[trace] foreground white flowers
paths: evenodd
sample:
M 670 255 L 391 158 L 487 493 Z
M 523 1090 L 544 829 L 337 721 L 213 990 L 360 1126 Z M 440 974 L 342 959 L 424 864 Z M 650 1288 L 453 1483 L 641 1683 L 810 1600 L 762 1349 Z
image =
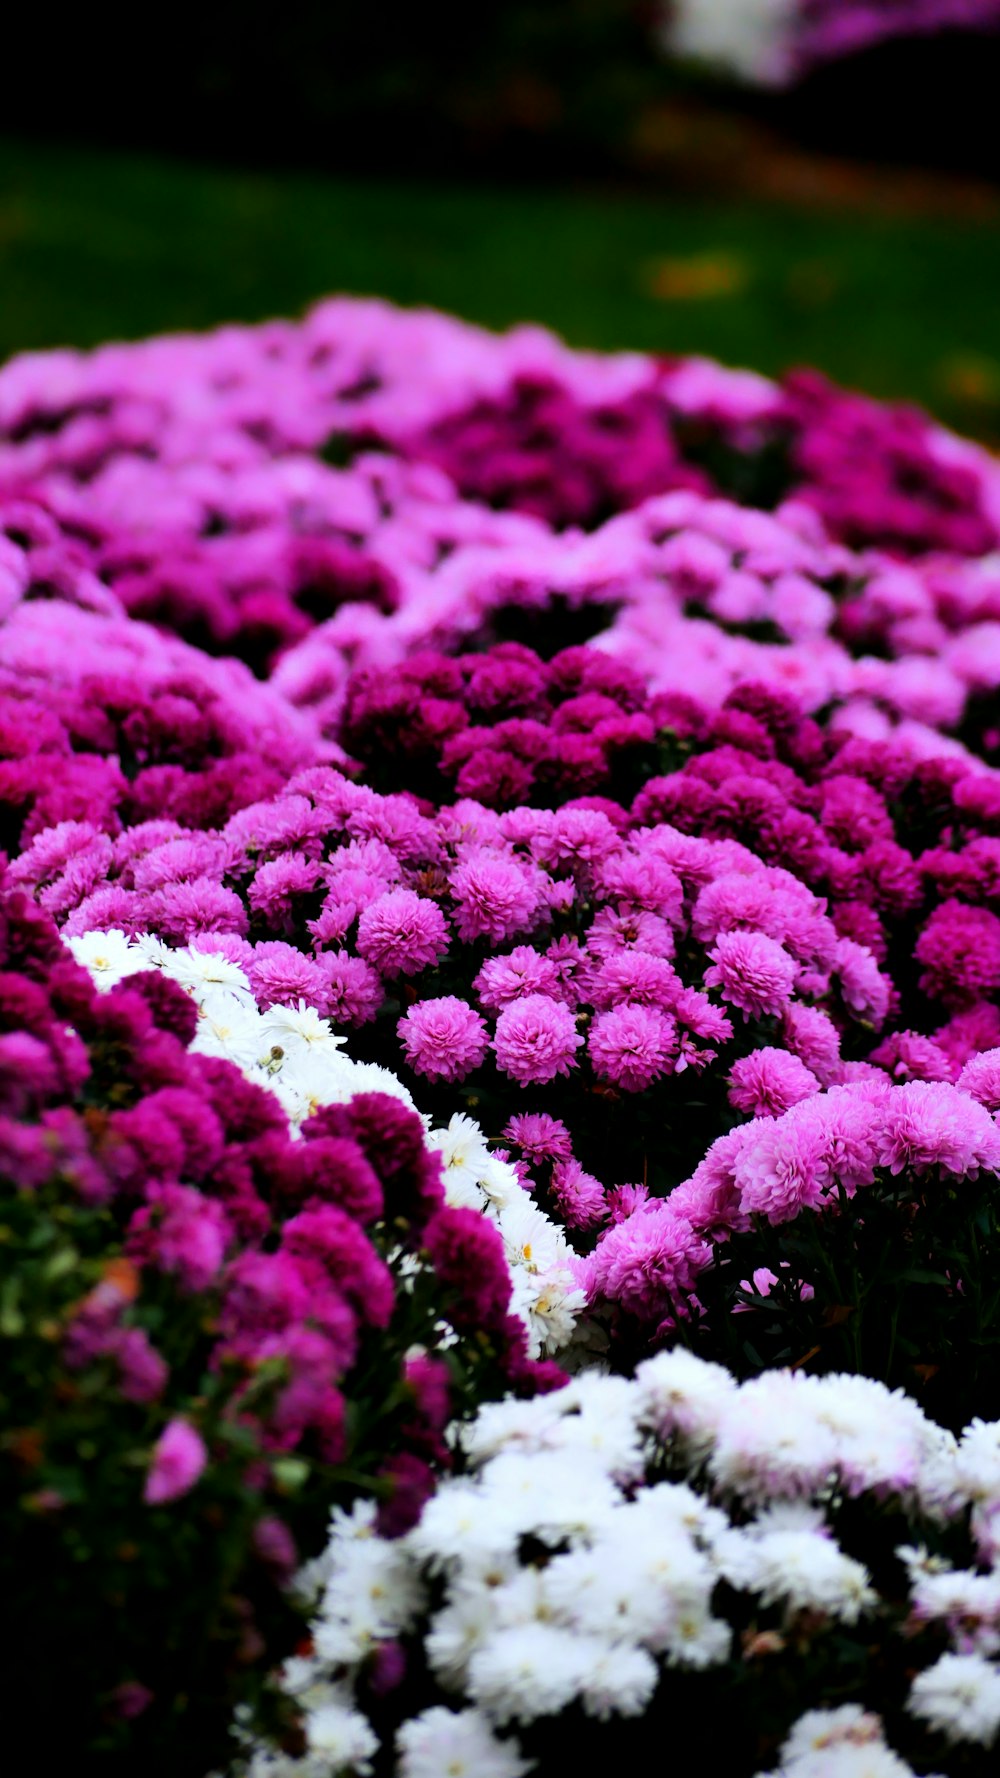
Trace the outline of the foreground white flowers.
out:
M 513 1778 L 526 1769 L 516 1730 L 575 1706 L 597 1719 L 641 1714 L 651 1703 L 664 1667 L 708 1668 L 741 1653 L 717 1585 L 724 1581 L 773 1624 L 772 1635 L 822 1636 L 826 1629 L 899 1611 L 880 1595 L 864 1565 L 840 1547 L 832 1526 L 845 1501 L 896 1502 L 931 1525 L 946 1526 L 968 1507 L 975 1483 L 970 1455 L 986 1441 L 980 1424 L 959 1441 L 932 1424 L 909 1398 L 848 1375 L 818 1379 L 776 1371 L 739 1386 L 721 1369 L 678 1350 L 643 1362 L 632 1381 L 588 1371 L 550 1397 L 486 1406 L 463 1435 L 468 1474 L 443 1482 L 414 1531 L 392 1543 L 375 1536 L 370 1505 L 334 1515 L 326 1554 L 301 1574 L 298 1586 L 314 1600 L 313 1655 L 292 1663 L 285 1680 L 309 1713 L 355 1709 L 351 1688 L 379 1645 L 419 1635 L 431 1676 L 456 1709 L 435 1705 L 403 1726 L 397 1741 L 398 1771 L 412 1778 L 476 1770 Z M 1000 1729 L 1000 1670 L 988 1656 L 1000 1651 L 1000 1581 L 995 1574 L 948 1570 L 915 1547 L 897 1552 L 910 1576 L 911 1633 L 933 1621 L 953 1634 L 957 1647 L 917 1673 L 908 1704 L 911 1717 L 952 1740 L 991 1745 Z M 787 1737 L 773 1778 L 907 1778 L 910 1768 L 887 1746 L 879 1719 L 850 1705 L 806 1714 Z M 249 1768 L 252 1778 L 330 1778 L 350 1768 L 330 1752 L 319 1766 L 313 1728 L 309 1764 L 257 1749 Z M 993 1561 L 988 1542 L 978 1559 Z

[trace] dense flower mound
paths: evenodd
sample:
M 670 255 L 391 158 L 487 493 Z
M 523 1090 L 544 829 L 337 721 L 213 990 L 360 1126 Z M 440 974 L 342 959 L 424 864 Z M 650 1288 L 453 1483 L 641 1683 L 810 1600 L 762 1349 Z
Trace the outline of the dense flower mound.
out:
M 363 1095 L 389 1095 L 416 1113 L 413 1097 L 398 1078 L 380 1065 L 360 1063 L 344 1053 L 345 1039 L 334 1034 L 328 1021 L 300 999 L 297 1005 L 274 1004 L 259 1012 L 248 975 L 224 952 L 196 947 L 171 948 L 148 936 L 130 943 L 121 931 L 87 933 L 69 940 L 69 948 L 103 992 L 136 974 L 152 971 L 181 987 L 193 1000 L 198 1016 L 190 1052 L 234 1063 L 250 1081 L 275 1095 L 288 1119 L 290 1134 L 310 1136 L 312 1119 L 331 1107 L 347 1105 Z M 498 1152 L 491 1152 L 477 1123 L 457 1113 L 446 1128 L 426 1129 L 427 1147 L 441 1159 L 444 1204 L 484 1215 L 498 1228 L 509 1277 L 509 1311 L 523 1323 L 529 1358 L 561 1352 L 574 1339 L 576 1318 L 586 1299 L 576 1279 L 572 1253 L 559 1228 L 534 1204 L 516 1169 Z M 510 1330 L 513 1342 L 507 1359 L 520 1354 L 521 1338 Z M 540 1383 L 547 1374 L 541 1370 L 534 1373 Z
M 493 1393 L 550 1386 L 560 1374 L 530 1362 L 525 1324 L 511 1309 L 511 1279 L 500 1237 L 483 1217 L 446 1204 L 439 1158 L 415 1112 L 362 1077 L 321 1092 L 313 1066 L 313 1110 L 293 1132 L 276 1095 L 194 1044 L 200 1007 L 163 969 L 142 968 L 100 990 L 61 943 L 49 917 L 9 886 L 0 894 L 0 1114 L 5 1237 L 17 1259 L 4 1287 L 3 1496 L 5 1594 L 20 1626 L 11 1679 L 28 1707 L 41 1707 L 60 1671 L 68 1744 L 139 1756 L 156 1772 L 224 1750 L 227 1707 L 253 1693 L 253 1668 L 296 1642 L 295 1622 L 277 1586 L 318 1531 L 332 1498 L 376 1497 L 386 1531 L 406 1529 L 451 1456 L 441 1437 L 447 1421 Z
M 284 699 L 234 660 L 211 660 L 201 651 L 129 618 L 106 586 L 80 564 L 78 547 L 38 506 L 17 502 L 0 511 L 0 838 L 15 851 L 42 831 L 86 816 L 106 836 L 153 817 L 174 817 L 193 827 L 215 824 L 246 804 L 278 789 L 295 769 L 316 759 L 342 757 L 333 742 L 320 742 L 310 716 L 292 711 Z M 89 868 L 90 883 L 100 883 L 105 867 L 95 862 Z
M 498 812 L 468 798 L 423 812 L 410 795 L 380 794 L 328 767 L 307 768 L 276 797 L 238 812 L 221 828 L 196 831 L 165 820 L 139 824 L 114 841 L 87 822 L 65 823 L 37 836 L 12 871 L 76 936 L 104 924 L 225 953 L 264 1009 L 307 1005 L 353 1031 L 352 1055 L 397 1073 L 441 1121 L 466 1110 L 515 1149 L 525 1179 L 571 1228 L 589 1230 L 682 1183 L 719 1133 L 746 1116 L 774 1115 L 854 1077 L 954 1082 L 969 1057 L 999 1044 L 1000 926 L 995 907 L 994 778 L 964 761 L 919 763 L 882 745 L 825 733 L 784 697 L 748 686 L 715 712 L 676 699 L 647 707 L 633 677 L 588 648 L 567 651 L 547 667 L 525 649 L 501 648 L 485 655 L 413 664 L 419 692 L 403 681 L 402 748 L 373 715 L 384 682 L 359 688 L 355 739 L 376 774 L 447 794 L 449 752 L 406 745 L 435 704 L 453 738 L 478 737 L 470 758 L 506 767 L 507 742 L 534 757 L 526 801 Z M 587 754 L 597 793 L 563 799 L 559 779 L 578 749 Z M 241 1060 L 246 1033 L 222 1021 L 216 1052 Z M 509 700 L 486 710 L 501 722 L 470 722 L 487 695 Z M 536 718 L 504 714 L 524 696 L 535 697 Z
M 743 1374 L 765 1363 L 808 1362 L 815 1373 L 847 1366 L 891 1382 L 918 1386 L 948 1424 L 957 1427 L 976 1410 L 1000 1414 L 993 1349 L 1000 1226 L 1000 1140 L 992 1114 L 960 1086 L 919 1080 L 896 1086 L 871 1077 L 804 1098 L 784 1115 L 759 1117 L 716 1140 L 691 1178 L 662 1201 L 642 1201 L 600 1239 L 580 1275 L 592 1298 L 613 1308 L 612 1329 L 628 1350 L 678 1330 L 693 1347 L 724 1353 Z
M 66 1744 L 187 1777 L 225 1764 L 231 1706 L 254 1774 L 519 1774 L 606 1734 L 609 1759 L 639 1758 L 640 1736 L 706 1723 L 719 1770 L 793 1778 L 987 1772 L 1000 1730 L 994 1527 L 1000 1243 L 1000 473 L 994 460 L 910 411 L 886 409 L 801 372 L 779 385 L 701 362 L 576 354 L 536 328 L 497 339 L 447 318 L 343 299 L 289 324 L 19 359 L 0 372 L 0 836 L 10 859 L 0 901 L 0 1124 L 5 1199 L 0 1331 L 13 1353 L 0 1456 L 26 1699 L 69 1672 Z M 282 1579 L 319 1549 L 333 1507 L 333 1542 L 304 1578 L 314 1630 Z M 280 1696 L 264 1676 L 295 1647 Z
M 631 1380 L 589 1373 L 543 1401 L 487 1407 L 465 1433 L 466 1473 L 443 1484 L 413 1532 L 391 1543 L 377 1536 L 367 1507 L 335 1515 L 327 1553 L 298 1576 L 298 1589 L 315 1601 L 310 1653 L 287 1664 L 283 1682 L 304 1715 L 308 1755 L 302 1760 L 262 1750 L 248 1761 L 252 1778 L 365 1770 L 379 1743 L 363 1709 L 379 1672 L 379 1736 L 394 1735 L 401 1775 L 483 1770 L 509 1778 L 562 1757 L 592 1768 L 637 1749 L 626 1718 L 641 1718 L 641 1731 L 747 1778 L 782 1741 L 781 1771 L 807 1778 L 905 1778 L 957 1744 L 977 1771 L 1000 1726 L 1000 1582 L 995 1567 L 1000 1496 L 1000 1426 L 975 1420 L 957 1441 L 926 1418 L 913 1400 L 855 1376 L 810 1377 L 776 1370 L 738 1388 L 725 1370 L 677 1351 L 645 1361 Z M 852 1702 L 795 1716 L 829 1688 Z M 881 1718 L 866 1710 L 876 1669 Z
M 633 616 L 614 646 L 623 649 L 638 624 L 670 624 L 661 656 L 687 638 L 685 673 L 700 652 L 711 667 L 703 626 L 682 624 L 686 606 L 708 603 L 722 623 L 792 637 L 811 659 L 818 703 L 855 688 L 842 648 L 826 646 L 840 594 L 879 580 L 875 625 L 907 620 L 910 651 L 933 660 L 945 638 L 994 621 L 996 571 L 969 565 L 995 547 L 1000 530 L 1000 481 L 990 457 L 909 410 L 886 408 L 801 372 L 778 384 L 695 360 L 660 362 L 636 354 L 605 358 L 570 351 L 540 329 L 519 328 L 501 340 L 439 315 L 397 312 L 379 303 L 341 300 L 318 307 L 304 321 L 76 353 L 25 355 L 0 372 L 0 529 L 4 586 L 100 585 L 125 610 L 216 654 L 238 654 L 262 675 L 282 656 L 281 685 L 312 708 L 338 688 L 345 659 L 400 657 L 419 639 L 545 616 L 595 631 L 625 602 Z M 716 679 L 735 655 L 746 678 L 748 638 L 719 636 Z M 890 564 L 915 562 L 893 592 L 880 586 Z M 310 649 L 315 625 L 333 646 Z M 777 509 L 772 523 L 746 507 Z
M 888 39 L 951 31 L 996 32 L 1000 27 L 999 0 L 663 0 L 660 35 L 667 53 L 698 62 L 752 85 L 781 86 L 790 84 L 815 67 Z

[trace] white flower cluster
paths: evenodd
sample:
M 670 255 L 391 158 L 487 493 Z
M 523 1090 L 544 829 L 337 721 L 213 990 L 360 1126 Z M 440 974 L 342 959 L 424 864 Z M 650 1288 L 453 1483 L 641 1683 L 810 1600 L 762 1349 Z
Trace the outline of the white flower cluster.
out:
M 758 1778 L 916 1778 L 912 1769 L 885 1744 L 881 1720 L 853 1703 L 835 1709 L 808 1711 L 796 1724 L 782 1748 L 780 1767 L 768 1774 L 760 1774 Z
M 753 84 L 781 85 L 790 73 L 793 36 L 799 10 L 798 0 L 666 0 L 661 27 L 662 44 L 670 55 L 703 64 Z
M 409 1535 L 389 1543 L 374 1535 L 369 1505 L 335 1516 L 327 1552 L 301 1576 L 302 1589 L 317 1601 L 311 1657 L 294 1662 L 285 1679 L 305 1709 L 312 1761 L 253 1766 L 253 1778 L 329 1778 L 346 1769 L 327 1754 L 319 1766 L 311 1711 L 353 1712 L 351 1682 L 379 1646 L 420 1631 L 429 1672 L 460 1709 L 433 1706 L 407 1725 L 398 1740 L 399 1770 L 410 1778 L 476 1770 L 513 1778 L 526 1768 L 512 1729 L 577 1704 L 596 1718 L 642 1714 L 654 1694 L 663 1664 L 699 1669 L 727 1662 L 734 1654 L 732 1628 L 716 1603 L 719 1580 L 755 1600 L 781 1634 L 794 1625 L 852 1624 L 885 1610 L 863 1565 L 839 1547 L 830 1524 L 839 1502 L 866 1494 L 877 1507 L 888 1498 L 941 1523 L 995 1498 L 1000 1429 L 976 1423 L 960 1442 L 932 1424 L 910 1398 L 862 1378 L 773 1372 L 738 1386 L 725 1370 L 677 1349 L 645 1361 L 632 1381 L 587 1370 L 559 1392 L 527 1402 L 488 1403 L 461 1436 L 470 1473 L 444 1482 Z M 916 1677 L 908 1704 L 913 1717 L 952 1739 L 992 1744 L 1000 1728 L 1000 1672 L 989 1657 L 1000 1650 L 1000 1575 L 951 1570 L 916 1547 L 898 1551 L 910 1574 L 912 1644 L 929 1620 L 950 1628 L 956 1647 Z M 853 1705 L 805 1716 L 788 1737 L 775 1778 L 909 1778 L 909 1769 L 884 1742 L 880 1721 Z
M 329 1022 L 302 1001 L 297 1008 L 274 1005 L 261 1013 L 244 970 L 221 954 L 188 947 L 173 949 L 149 934 L 130 941 L 121 930 L 94 931 L 67 940 L 74 955 L 100 988 L 108 990 L 131 974 L 157 967 L 191 995 L 201 1015 L 191 1051 L 226 1059 L 279 1098 L 294 1133 L 318 1107 L 345 1102 L 362 1091 L 392 1094 L 417 1111 L 410 1092 L 394 1074 L 378 1065 L 356 1062 L 343 1052 L 346 1039 L 335 1034 Z M 431 1130 L 425 1117 L 428 1144 L 442 1154 L 447 1202 L 482 1210 L 499 1228 L 512 1278 L 512 1309 L 526 1324 L 531 1357 L 559 1354 L 573 1339 L 586 1300 L 572 1270 L 572 1253 L 559 1228 L 535 1205 L 511 1166 L 491 1154 L 482 1131 L 471 1119 L 456 1114 L 446 1130 Z
M 433 1130 L 427 1140 L 442 1155 L 446 1196 L 449 1204 L 482 1210 L 494 1223 L 501 1234 L 514 1285 L 511 1307 L 527 1325 L 531 1357 L 561 1353 L 571 1342 L 587 1297 L 576 1281 L 573 1253 L 557 1225 L 541 1211 L 522 1185 L 513 1166 L 491 1153 L 480 1126 L 463 1114 L 454 1114 L 445 1130 Z
M 201 1015 L 191 1051 L 227 1060 L 279 1098 L 294 1132 L 320 1106 L 346 1102 L 358 1092 L 384 1092 L 398 1098 L 416 1111 L 412 1096 L 394 1074 L 376 1065 L 355 1062 L 341 1052 L 347 1039 L 334 1034 L 329 1022 L 302 1001 L 297 1008 L 274 1005 L 261 1013 L 244 970 L 221 954 L 188 947 L 173 949 L 149 934 L 130 941 L 120 930 L 87 933 L 67 940 L 69 947 L 100 988 L 108 990 L 129 975 L 156 967 L 191 995 Z

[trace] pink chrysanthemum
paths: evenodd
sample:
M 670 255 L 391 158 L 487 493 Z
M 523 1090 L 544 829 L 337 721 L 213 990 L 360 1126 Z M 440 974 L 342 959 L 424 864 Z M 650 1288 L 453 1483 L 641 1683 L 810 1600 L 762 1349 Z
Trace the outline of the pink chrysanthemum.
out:
M 605 1191 L 599 1180 L 585 1170 L 575 1158 L 557 1162 L 552 1172 L 551 1191 L 563 1220 L 569 1227 L 587 1229 L 595 1227 L 607 1217 L 607 1205 Z
M 325 976 L 319 964 L 283 941 L 268 941 L 257 944 L 253 955 L 245 965 L 252 989 L 262 1009 L 274 1005 L 295 1005 L 301 1000 L 324 1011 L 327 995 Z
M 202 1474 L 208 1459 L 206 1447 L 199 1433 L 186 1420 L 175 1418 L 169 1422 L 153 1449 L 151 1466 L 145 1483 L 143 1497 L 148 1505 L 166 1504 L 188 1492 Z
M 361 1025 L 374 1018 L 384 999 L 384 989 L 379 975 L 368 963 L 342 950 L 320 953 L 316 961 L 326 981 L 325 995 L 327 1016 L 336 1024 Z
M 878 1029 L 883 1025 L 889 1009 L 891 988 L 890 980 L 880 971 L 873 955 L 866 948 L 849 939 L 840 938 L 837 945 L 836 970 L 844 1003 L 857 1019 Z
M 771 1047 L 765 1047 L 737 1060 L 731 1070 L 728 1097 L 732 1107 L 753 1117 L 776 1117 L 820 1091 L 820 1082 L 800 1059 L 787 1051 Z
M 575 1052 L 583 1043 L 572 1014 L 566 1006 L 543 995 L 530 995 L 505 1009 L 498 1019 L 493 1045 L 498 1067 L 522 1085 L 543 1084 L 562 1074 L 568 1073 L 575 1064 Z
M 533 1165 L 548 1160 L 568 1160 L 572 1154 L 570 1134 L 564 1123 L 544 1113 L 516 1114 L 509 1120 L 502 1133 L 504 1138 L 520 1149 L 526 1160 Z
M 451 876 L 451 888 L 456 904 L 456 925 L 460 939 L 467 942 L 482 938 L 499 942 L 531 928 L 540 902 L 537 874 L 516 859 L 484 850 L 473 854 L 458 866 Z
M 734 930 L 719 933 L 710 954 L 712 962 L 703 977 L 706 987 L 717 987 L 723 998 L 742 1012 L 745 1019 L 779 1016 L 790 1001 L 798 972 L 797 965 L 780 943 L 757 932 Z
M 487 1050 L 488 1038 L 485 1022 L 466 1002 L 454 996 L 446 996 L 420 1002 L 413 1006 L 398 1023 L 397 1030 L 405 1048 L 407 1060 L 416 1072 L 431 1078 L 452 1082 L 463 1079 L 482 1063 Z
M 596 1074 L 628 1092 L 641 1091 L 666 1072 L 677 1048 L 676 1021 L 656 1008 L 635 1004 L 627 1004 L 598 1015 L 591 1027 L 588 1043 L 589 1052 Z
M 488 959 L 474 979 L 472 985 L 482 1004 L 490 1009 L 499 1011 L 516 1000 L 530 994 L 545 994 L 556 998 L 561 997 L 561 985 L 557 964 L 530 946 L 522 945 L 503 956 Z
M 598 1244 L 589 1267 L 590 1295 L 616 1301 L 628 1312 L 647 1320 L 670 1315 L 679 1305 L 710 1257 L 708 1245 L 696 1235 L 688 1222 L 663 1204 L 640 1211 L 610 1229 Z
M 1000 1170 L 1000 1135 L 987 1109 L 966 1093 L 946 1084 L 916 1081 L 895 1089 L 886 1098 L 879 1159 L 895 1175 L 908 1168 L 921 1173 L 938 1167 L 953 1177 L 976 1176 L 982 1167 L 994 1172 Z
M 1000 1111 L 1000 1048 L 992 1048 L 967 1061 L 958 1078 L 957 1087 L 992 1112 Z
M 434 902 L 406 888 L 383 894 L 365 908 L 359 917 L 357 947 L 361 955 L 385 976 L 412 975 L 438 964 L 448 948 L 447 926 L 443 914 Z
M 916 944 L 915 956 L 924 969 L 919 982 L 922 991 L 950 1008 L 961 1009 L 977 1001 L 990 999 L 1000 987 L 1000 918 L 987 910 L 948 900 L 938 907 L 927 922 Z

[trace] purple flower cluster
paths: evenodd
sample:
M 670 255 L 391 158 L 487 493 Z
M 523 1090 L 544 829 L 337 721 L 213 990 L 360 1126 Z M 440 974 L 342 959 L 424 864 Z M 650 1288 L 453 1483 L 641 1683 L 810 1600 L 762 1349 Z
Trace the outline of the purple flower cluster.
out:
M 444 318 L 340 301 L 290 325 L 16 361 L 0 373 L 0 805 L 10 863 L 0 914 L 0 1146 L 11 1199 L 24 1212 L 95 1219 L 46 1349 L 63 1385 L 84 1397 L 95 1376 L 145 1458 L 145 1509 L 200 1499 L 234 1449 L 262 1504 L 287 1462 L 361 1475 L 392 1532 L 413 1520 L 448 1453 L 444 1424 L 496 1392 L 545 1389 L 559 1374 L 528 1360 L 523 1303 L 588 1305 L 616 1364 L 669 1337 L 715 1349 L 731 1367 L 825 1362 L 840 1328 L 857 1369 L 956 1376 L 963 1354 L 894 1314 L 902 1291 L 938 1290 L 970 1353 L 988 1352 L 1000 1101 L 1000 472 L 992 459 L 922 420 L 798 375 L 780 387 L 700 362 L 576 355 L 533 328 L 496 340 Z M 60 946 L 95 930 L 221 954 L 273 1024 L 307 1049 L 317 1016 L 350 1031 L 350 1059 L 398 1072 L 435 1124 L 445 1171 L 409 1108 L 373 1093 L 315 1113 L 291 1140 L 279 1100 L 195 1049 L 196 1004 L 155 970 L 99 994 Z M 171 1345 L 174 1329 L 202 1355 L 197 1380 Z M 447 1374 L 434 1351 L 444 1319 L 454 1338 Z
M 452 1456 L 442 1437 L 448 1419 L 508 1390 L 525 1396 L 562 1380 L 555 1366 L 529 1360 L 525 1327 L 511 1307 L 511 1277 L 499 1232 L 480 1215 L 446 1205 L 439 1156 L 428 1148 L 421 1119 L 396 1098 L 370 1092 L 314 1113 L 294 1141 L 278 1099 L 230 1064 L 189 1050 L 199 1017 L 194 1000 L 158 970 L 137 974 L 102 993 L 64 947 L 49 914 L 9 882 L 0 884 L 0 1161 L 4 1198 L 4 1300 L 8 1303 L 3 1474 L 11 1508 L 52 1524 L 49 1560 L 61 1575 L 58 1612 L 72 1635 L 92 1618 L 105 1589 L 128 1586 L 125 1639 L 109 1625 L 69 1686 L 85 1737 L 98 1730 L 108 1698 L 122 1682 L 142 1686 L 154 1738 L 172 1719 L 176 1694 L 204 1681 L 215 1657 L 200 1634 L 190 1639 L 198 1674 L 162 1654 L 164 1620 L 218 1622 L 238 1581 L 255 1593 L 265 1572 L 287 1582 L 301 1544 L 318 1539 L 331 1498 L 374 1493 L 386 1535 L 406 1531 Z M 51 1627 L 35 1624 L 22 1586 L 26 1563 L 35 1597 L 39 1554 L 30 1540 L 3 1571 L 38 1651 Z M 277 1617 L 276 1642 L 258 1633 L 246 1601 L 256 1659 L 290 1652 L 285 1608 L 273 1586 L 261 1605 L 264 1622 Z M 452 1393 L 449 1370 L 434 1353 L 443 1320 L 453 1328 L 468 1394 Z M 149 1510 L 183 1512 L 183 1551 L 171 1582 L 162 1575 L 164 1539 L 180 1534 L 176 1521 L 151 1522 Z M 288 1474 L 325 1477 L 321 1513 L 289 1493 Z M 216 1629 L 221 1660 L 229 1661 L 227 1631 Z M 222 1522 L 221 1579 L 212 1551 Z M 230 1678 L 221 1698 L 239 1701 Z
M 32 1193 L 60 1190 L 69 1201 L 110 1212 L 139 1287 L 146 1272 L 170 1276 L 184 1296 L 208 1292 L 218 1299 L 218 1340 L 208 1361 L 213 1370 L 233 1364 L 246 1381 L 266 1363 L 288 1373 L 272 1404 L 255 1414 L 264 1448 L 290 1450 L 311 1437 L 326 1461 L 338 1461 L 346 1452 L 343 1388 L 367 1328 L 388 1330 L 397 1308 L 394 1278 L 379 1250 L 385 1218 L 416 1254 L 446 1237 L 455 1256 L 449 1274 L 461 1285 L 463 1241 L 484 1282 L 461 1287 L 454 1312 L 499 1335 L 501 1360 L 523 1370 L 523 1342 L 505 1316 L 510 1287 L 498 1239 L 488 1226 L 467 1230 L 445 1206 L 438 1159 L 425 1148 L 420 1120 L 398 1102 L 375 1093 L 317 1113 L 304 1125 L 302 1142 L 291 1141 L 279 1104 L 227 1062 L 187 1053 L 198 1015 L 185 993 L 158 973 L 139 974 L 102 995 L 62 946 L 49 919 L 18 890 L 5 890 L 0 911 L 5 969 L 0 980 L 0 1142 L 9 1189 Z M 101 1284 L 75 1308 L 64 1335 L 67 1361 L 75 1370 L 99 1357 L 115 1359 L 126 1400 L 158 1400 L 169 1371 L 138 1329 L 122 1317 L 128 1302 L 115 1285 Z M 241 1382 L 233 1404 L 245 1424 Z

